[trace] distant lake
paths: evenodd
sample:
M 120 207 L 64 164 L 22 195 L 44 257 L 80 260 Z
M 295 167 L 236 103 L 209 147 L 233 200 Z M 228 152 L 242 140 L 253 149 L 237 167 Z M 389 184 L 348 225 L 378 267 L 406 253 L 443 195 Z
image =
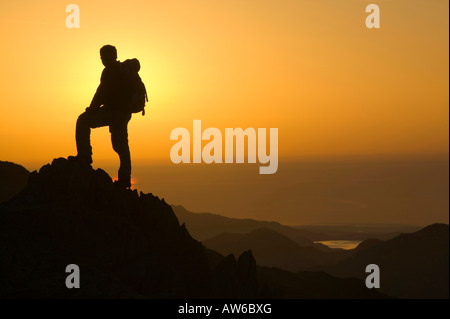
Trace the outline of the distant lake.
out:
M 329 247 L 330 248 L 338 248 L 348 250 L 356 248 L 362 241 L 348 240 L 333 240 L 331 241 L 316 241 L 313 243 L 320 243 Z

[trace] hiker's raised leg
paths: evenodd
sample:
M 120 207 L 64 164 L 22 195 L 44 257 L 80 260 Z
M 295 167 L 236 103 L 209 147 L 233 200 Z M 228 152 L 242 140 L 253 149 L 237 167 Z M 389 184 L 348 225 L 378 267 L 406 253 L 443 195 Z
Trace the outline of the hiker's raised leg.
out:
M 96 110 L 88 111 L 81 114 L 78 118 L 76 125 L 76 141 L 78 156 L 92 156 L 92 150 L 91 146 L 90 139 L 91 128 L 93 128 L 110 125 L 111 121 L 111 113 L 101 109 Z

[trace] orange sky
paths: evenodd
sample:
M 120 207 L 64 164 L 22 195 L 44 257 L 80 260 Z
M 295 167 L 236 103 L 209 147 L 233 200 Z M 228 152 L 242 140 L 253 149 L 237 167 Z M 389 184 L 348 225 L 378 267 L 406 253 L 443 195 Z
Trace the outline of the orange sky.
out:
M 169 140 L 170 131 L 178 126 L 192 130 L 192 119 L 201 119 L 203 127 L 213 126 L 222 130 L 226 127 L 279 127 L 279 157 L 326 156 L 388 154 L 448 154 L 449 80 L 448 1 L 388 0 L 375 1 L 381 8 L 381 30 L 370 30 L 365 27 L 365 6 L 373 1 L 351 0 L 267 0 L 75 1 L 81 12 L 81 29 L 67 29 L 65 7 L 72 2 L 19 0 L 0 3 L 0 73 L 0 159 L 22 163 L 32 161 L 49 162 L 52 158 L 76 153 L 74 136 L 76 117 L 88 106 L 98 84 L 102 67 L 98 51 L 103 44 L 116 45 L 120 60 L 136 57 L 142 62 L 141 76 L 148 89 L 151 100 L 146 117 L 135 114 L 129 126 L 130 145 L 133 159 L 170 162 L 169 151 L 174 142 Z M 104 128 L 93 131 L 94 160 L 117 158 L 111 147 L 108 130 Z

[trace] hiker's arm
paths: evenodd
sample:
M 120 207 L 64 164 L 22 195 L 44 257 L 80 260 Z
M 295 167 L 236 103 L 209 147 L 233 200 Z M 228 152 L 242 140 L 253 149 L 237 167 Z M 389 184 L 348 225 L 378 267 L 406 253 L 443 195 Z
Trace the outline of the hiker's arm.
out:
M 100 107 L 104 102 L 105 87 L 104 80 L 104 75 L 105 71 L 103 71 L 102 74 L 100 84 L 97 89 L 95 94 L 92 100 L 88 109 L 96 109 Z
M 100 107 L 103 103 L 102 101 L 103 99 L 103 91 L 102 84 L 100 84 L 90 104 L 89 108 L 95 109 Z

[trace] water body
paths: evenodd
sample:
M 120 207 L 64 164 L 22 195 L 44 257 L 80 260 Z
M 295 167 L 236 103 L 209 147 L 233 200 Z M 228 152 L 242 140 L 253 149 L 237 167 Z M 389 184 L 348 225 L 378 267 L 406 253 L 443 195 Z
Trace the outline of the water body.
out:
M 338 248 L 348 250 L 356 248 L 361 242 L 362 241 L 348 240 L 334 240 L 330 241 L 317 241 L 313 243 L 320 243 L 329 247 L 330 248 Z

